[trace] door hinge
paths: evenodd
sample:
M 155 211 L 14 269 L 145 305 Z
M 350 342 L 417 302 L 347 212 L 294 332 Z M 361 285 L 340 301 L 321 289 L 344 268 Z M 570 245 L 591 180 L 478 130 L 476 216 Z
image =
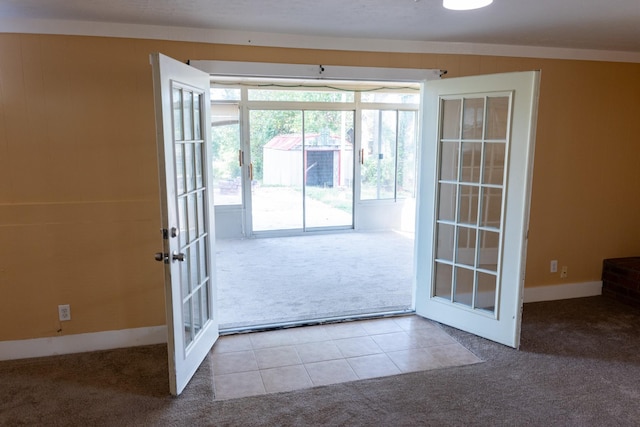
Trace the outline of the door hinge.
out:
M 164 240 L 168 240 L 169 238 L 169 234 L 168 230 L 163 228 L 162 231 L 162 236 Z

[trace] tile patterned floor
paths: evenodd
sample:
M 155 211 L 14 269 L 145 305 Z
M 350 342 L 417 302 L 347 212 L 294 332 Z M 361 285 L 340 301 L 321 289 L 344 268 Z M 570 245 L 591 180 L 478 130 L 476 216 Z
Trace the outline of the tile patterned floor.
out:
M 403 316 L 393 318 L 375 319 L 225 336 L 219 338 L 212 350 L 212 356 L 216 399 L 220 400 L 285 391 L 350 381 L 481 362 L 476 356 L 452 338 L 432 322 L 416 316 Z

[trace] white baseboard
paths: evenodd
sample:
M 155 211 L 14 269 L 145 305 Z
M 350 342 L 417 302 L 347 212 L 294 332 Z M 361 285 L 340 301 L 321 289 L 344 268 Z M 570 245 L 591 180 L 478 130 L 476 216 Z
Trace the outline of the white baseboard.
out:
M 547 301 L 556 300 L 576 298 L 602 295 L 602 281 L 595 281 L 593 282 L 570 283 L 565 284 L 524 288 L 524 303 Z
M 109 331 L 33 339 L 9 341 L 0 341 L 0 360 L 8 360 L 50 356 L 64 354 L 77 353 L 145 345 L 160 344 L 167 342 L 167 326 L 159 326 Z
M 11 341 L 0 341 L 0 360 L 9 360 L 58 355 L 146 345 L 167 343 L 167 327 L 159 326 L 63 336 Z M 524 288 L 524 303 L 575 298 L 602 295 L 602 281 L 596 281 Z

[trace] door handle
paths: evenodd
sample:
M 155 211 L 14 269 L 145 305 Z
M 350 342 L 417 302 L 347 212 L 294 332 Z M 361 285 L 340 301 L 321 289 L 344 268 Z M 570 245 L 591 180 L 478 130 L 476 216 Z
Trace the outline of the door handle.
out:
M 239 166 L 242 167 L 243 165 L 243 152 L 242 150 L 238 150 L 238 156 Z
M 362 166 L 364 163 L 364 149 L 361 149 L 359 155 L 360 153 L 360 162 Z
M 180 253 L 174 252 L 172 255 L 172 260 L 174 261 L 178 260 L 177 261 L 183 262 L 185 259 L 185 255 L 184 253 Z
M 249 168 L 249 176 L 251 183 L 253 180 L 253 163 L 250 163 Z

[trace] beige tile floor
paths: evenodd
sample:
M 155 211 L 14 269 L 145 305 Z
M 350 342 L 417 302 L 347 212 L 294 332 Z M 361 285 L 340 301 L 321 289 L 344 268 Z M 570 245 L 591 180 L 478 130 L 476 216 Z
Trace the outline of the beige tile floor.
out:
M 214 380 L 216 399 L 219 400 L 293 390 L 317 386 L 418 371 L 477 363 L 483 361 L 453 339 L 434 323 L 414 315 L 410 316 L 348 322 L 224 336 L 220 337 L 212 350 Z

